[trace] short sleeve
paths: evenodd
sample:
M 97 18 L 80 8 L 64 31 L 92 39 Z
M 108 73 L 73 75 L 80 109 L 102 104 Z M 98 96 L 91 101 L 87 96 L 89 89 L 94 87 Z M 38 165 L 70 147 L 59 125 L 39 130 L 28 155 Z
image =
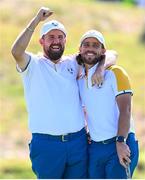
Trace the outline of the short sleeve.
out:
M 32 70 L 34 65 L 37 58 L 37 56 L 31 53 L 28 53 L 30 58 L 29 59 L 29 60 L 25 68 L 25 69 L 22 70 L 18 65 L 17 63 L 16 67 L 17 71 L 21 74 L 22 77 L 27 76 Z
M 114 77 L 114 81 L 112 85 L 114 90 L 115 90 L 115 95 L 117 96 L 122 94 L 131 93 L 129 94 L 133 95 L 132 88 L 131 89 L 130 79 L 127 73 L 122 67 L 118 66 L 114 65 L 116 66 L 112 66 L 108 68 L 108 69 L 112 71 Z

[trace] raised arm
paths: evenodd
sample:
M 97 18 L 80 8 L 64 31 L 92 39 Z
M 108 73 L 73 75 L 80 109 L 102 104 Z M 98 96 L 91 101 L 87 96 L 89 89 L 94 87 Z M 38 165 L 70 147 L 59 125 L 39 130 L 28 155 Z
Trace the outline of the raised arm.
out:
M 30 58 L 27 52 L 26 53 L 26 49 L 31 39 L 33 33 L 38 24 L 42 21 L 43 21 L 49 17 L 53 12 L 48 9 L 49 8 L 42 7 L 37 13 L 36 15 L 30 22 L 27 26 L 20 34 L 17 38 L 12 46 L 12 48 L 11 52 L 13 56 L 16 61 L 16 62 L 22 70 L 26 67 L 28 63 Z

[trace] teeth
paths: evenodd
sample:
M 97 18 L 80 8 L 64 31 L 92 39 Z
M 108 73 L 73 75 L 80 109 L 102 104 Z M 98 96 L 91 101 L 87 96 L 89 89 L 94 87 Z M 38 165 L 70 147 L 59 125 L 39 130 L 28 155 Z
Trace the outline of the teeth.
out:
M 52 46 L 51 48 L 55 50 L 59 50 L 60 48 L 57 46 Z
M 94 54 L 92 53 L 87 53 L 88 56 L 94 56 Z
M 92 53 L 88 53 L 87 55 L 94 55 Z
M 54 49 L 59 49 L 59 47 L 51 47 Z

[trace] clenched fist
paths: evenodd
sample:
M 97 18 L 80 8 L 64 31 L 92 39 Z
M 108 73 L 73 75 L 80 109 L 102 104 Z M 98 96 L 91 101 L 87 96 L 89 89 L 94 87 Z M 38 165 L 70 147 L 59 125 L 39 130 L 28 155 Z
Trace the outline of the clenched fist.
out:
M 38 21 L 38 22 L 46 20 L 47 18 L 53 14 L 53 10 L 52 12 L 49 8 L 43 7 L 41 7 L 38 12 L 36 16 L 36 17 Z

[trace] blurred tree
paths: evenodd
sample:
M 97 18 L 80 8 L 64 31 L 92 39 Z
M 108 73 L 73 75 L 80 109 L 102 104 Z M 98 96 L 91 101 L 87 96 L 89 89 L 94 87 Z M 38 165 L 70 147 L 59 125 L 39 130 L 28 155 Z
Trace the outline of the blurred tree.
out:
M 128 5 L 136 5 L 136 3 L 137 5 L 136 0 L 122 0 L 122 2 Z
M 98 0 L 96 1 L 100 1 L 113 2 L 121 2 L 123 0 Z
M 135 4 L 136 4 L 136 1 L 138 0 L 97 0 L 99 1 L 112 2 L 124 2 L 126 4 L 132 4 L 130 5 Z M 144 1 L 145 1 L 145 0 L 142 0 Z

